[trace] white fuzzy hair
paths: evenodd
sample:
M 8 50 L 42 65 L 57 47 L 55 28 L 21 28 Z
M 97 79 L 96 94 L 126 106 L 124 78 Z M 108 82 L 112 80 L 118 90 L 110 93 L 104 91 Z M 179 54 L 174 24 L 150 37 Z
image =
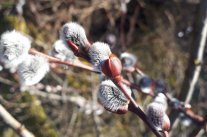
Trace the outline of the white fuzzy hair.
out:
M 96 68 L 99 70 L 101 70 L 101 65 L 102 65 L 104 61 L 108 59 L 111 53 L 111 51 L 108 44 L 101 42 L 96 42 L 92 44 L 91 48 L 90 48 L 88 53 L 90 57 L 91 61 L 91 62 L 94 66 Z
M 158 103 L 154 102 L 153 102 L 149 104 L 147 108 L 147 114 L 146 112 L 149 121 L 153 124 L 158 131 L 162 131 L 163 126 L 164 122 L 165 110 L 164 111 L 163 106 Z
M 31 42 L 28 37 L 27 37 L 21 33 L 14 30 L 13 31 L 9 31 L 5 32 L 1 35 L 0 44 L 0 61 L 4 63 L 5 68 L 15 68 L 22 62 L 27 58 L 28 54 L 28 52 L 31 46 Z
M 20 78 L 21 85 L 24 86 L 28 86 L 33 85 L 39 82 L 45 75 L 49 70 L 49 66 L 48 61 L 47 59 L 41 56 L 37 56 L 29 55 L 27 59 L 18 66 L 17 71 L 18 74 Z
M 65 40 L 63 41 L 70 40 L 73 42 L 73 43 L 82 48 L 85 47 L 85 43 L 84 43 L 87 39 L 85 31 L 83 27 L 77 23 L 75 22 L 71 22 L 64 24 L 60 30 L 60 39 Z
M 122 107 L 128 104 L 129 102 L 128 100 L 124 95 L 111 80 L 106 80 L 102 82 L 101 83 L 101 84 L 99 88 L 98 97 L 99 101 L 106 109 L 111 111 L 112 112 L 116 112 Z M 127 92 L 127 93 L 131 95 L 131 89 L 126 86 L 125 85 Z
M 164 111 L 166 111 L 168 106 L 167 101 L 167 99 L 163 93 L 160 93 L 155 97 L 153 102 L 159 103 L 159 104 L 163 106 Z
M 73 52 L 67 45 L 65 41 L 61 40 L 57 40 L 53 45 L 53 48 L 51 52 L 51 55 L 58 58 L 62 60 L 67 60 L 71 61 L 75 60 L 76 57 L 75 56 Z

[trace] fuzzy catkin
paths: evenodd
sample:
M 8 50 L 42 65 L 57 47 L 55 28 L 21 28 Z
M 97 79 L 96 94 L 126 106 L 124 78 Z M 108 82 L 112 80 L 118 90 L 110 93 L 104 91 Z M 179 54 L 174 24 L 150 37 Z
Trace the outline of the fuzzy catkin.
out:
M 65 41 L 69 40 L 73 42 L 75 44 L 81 48 L 84 48 L 85 47 L 85 43 L 84 43 L 87 39 L 85 31 L 83 27 L 77 23 L 73 22 L 69 22 L 69 23 L 64 24 L 60 31 L 60 39 L 64 40 Z
M 134 67 L 137 61 L 137 57 L 134 55 L 127 52 L 122 53 L 120 56 L 121 61 L 122 59 L 122 64 L 124 69 L 127 69 L 131 67 Z
M 45 58 L 41 56 L 36 56 L 30 55 L 27 60 L 26 60 L 18 66 L 17 71 L 18 74 L 20 78 L 20 81 L 22 85 L 27 86 L 33 85 L 39 82 L 45 75 L 49 70 L 49 65 L 46 58 Z
M 166 111 L 168 107 L 167 99 L 163 93 L 160 93 L 155 97 L 153 102 L 155 102 L 159 104 L 160 105 L 162 105 L 164 111 Z
M 61 40 L 57 40 L 53 45 L 53 49 L 51 51 L 51 55 L 62 60 L 66 60 L 71 61 L 75 60 L 76 57 L 75 56 L 73 52 L 67 45 L 65 41 Z
M 163 125 L 164 120 L 165 112 L 163 108 L 163 106 L 158 103 L 154 102 L 153 102 L 149 104 L 147 108 L 147 115 L 150 122 L 154 125 L 157 130 L 162 131 Z
M 99 88 L 98 97 L 99 100 L 102 105 L 108 110 L 112 112 L 117 112 L 120 108 L 121 110 L 124 106 L 128 105 L 129 101 L 128 100 L 125 96 L 116 86 L 111 80 L 106 80 L 102 82 L 101 83 L 101 84 Z M 131 94 L 131 90 L 127 87 L 126 86 L 126 91 L 130 94 Z
M 4 63 L 5 68 L 15 68 L 22 62 L 27 58 L 28 54 L 28 52 L 31 46 L 31 42 L 28 37 L 27 37 L 21 33 L 17 31 L 13 30 L 14 31 L 8 31 L 4 33 L 1 35 L 0 44 L 0 60 L 3 64 Z
M 111 51 L 108 44 L 101 42 L 95 42 L 95 44 L 94 42 L 88 52 L 91 62 L 94 66 L 96 68 L 101 71 L 101 65 L 102 65 L 104 61 L 108 59 L 111 53 Z

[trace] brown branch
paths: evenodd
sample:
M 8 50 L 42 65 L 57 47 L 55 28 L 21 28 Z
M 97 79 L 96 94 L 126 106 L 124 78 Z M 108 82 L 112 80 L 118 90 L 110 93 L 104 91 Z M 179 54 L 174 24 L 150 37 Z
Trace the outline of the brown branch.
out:
M 73 61 L 75 62 L 63 61 L 59 59 L 48 55 L 44 53 L 43 53 L 31 48 L 29 51 L 30 54 L 35 55 L 40 55 L 46 57 L 49 61 L 51 63 L 61 64 L 65 65 L 79 68 L 90 71 L 91 72 L 98 73 L 99 75 L 100 71 L 97 70 L 90 66 L 88 66 L 84 64 L 78 60 Z
M 138 107 L 133 106 L 135 105 L 129 104 L 129 110 L 134 113 L 143 120 L 143 121 L 152 131 L 157 137 L 163 137 L 163 135 L 161 135 L 161 133 L 157 130 L 156 129 L 150 122 L 147 117 L 145 113 L 139 108 L 141 107 L 136 106 Z
M 154 95 L 152 92 L 148 93 L 143 92 L 140 88 L 139 85 L 136 84 L 129 81 L 125 79 L 122 79 L 122 83 L 126 84 L 128 86 L 133 89 L 135 89 L 140 92 L 146 95 L 151 96 L 153 97 Z
M 172 108 L 175 109 L 177 111 L 182 113 L 189 118 L 194 122 L 200 126 L 204 125 L 206 122 L 206 120 L 201 116 L 192 111 L 192 109 L 185 108 L 185 104 L 184 106 L 180 101 L 179 107 L 177 108 Z M 122 79 L 122 82 L 132 88 L 142 92 L 139 86 L 125 79 Z M 172 97 L 170 97 L 165 93 L 168 91 L 163 91 L 163 92 L 167 99 L 170 105 L 173 102 L 171 98 Z M 134 70 L 141 75 L 145 75 L 145 73 L 141 70 L 139 68 L 135 68 Z M 150 96 L 154 96 L 153 93 L 147 94 L 145 92 L 145 94 Z M 165 90 L 167 90 L 166 88 Z

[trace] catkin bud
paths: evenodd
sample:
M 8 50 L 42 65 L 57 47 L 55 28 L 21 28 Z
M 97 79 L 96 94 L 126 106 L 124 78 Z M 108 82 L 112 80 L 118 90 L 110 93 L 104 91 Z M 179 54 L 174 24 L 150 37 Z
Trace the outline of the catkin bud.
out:
M 69 41 L 67 40 L 71 41 L 80 48 L 86 48 L 86 47 L 88 43 L 88 42 L 85 31 L 83 27 L 77 23 L 73 22 L 69 22 L 69 23 L 64 24 L 60 31 L 60 39 L 61 39 L 65 41 Z
M 99 88 L 98 97 L 99 101 L 105 108 L 106 109 L 111 112 L 115 113 L 122 114 L 126 113 L 128 111 L 128 107 L 129 101 L 124 95 L 116 86 L 111 80 L 104 80 L 106 81 L 102 81 L 100 86 Z M 125 88 L 129 95 L 130 93 L 131 95 L 131 90 L 126 85 Z
M 162 93 L 157 93 L 159 94 L 155 97 L 153 102 L 155 102 L 163 106 L 164 111 L 166 111 L 168 106 L 167 101 L 167 100 L 166 96 Z
M 170 121 L 168 117 L 165 112 L 165 108 L 164 110 L 163 105 L 160 105 L 160 104 L 156 102 L 153 102 L 149 104 L 147 108 L 147 113 L 148 119 L 154 126 L 158 131 L 165 131 L 169 130 L 170 126 Z
M 102 66 L 102 72 L 108 77 L 116 81 L 118 81 L 122 78 L 121 77 L 122 66 L 120 61 L 115 55 L 112 54 L 108 57 L 110 58 L 105 61 L 104 62 Z
M 133 71 L 137 61 L 137 57 L 132 54 L 128 53 L 129 52 L 125 52 L 121 54 L 120 57 L 122 63 L 123 69 L 130 71 Z
M 101 67 L 104 62 L 104 61 L 108 59 L 111 53 L 111 51 L 108 44 L 100 42 L 95 42 L 95 44 L 94 42 L 88 52 L 90 59 L 91 62 L 94 66 L 96 68 L 99 70 L 101 70 Z
M 29 49 L 30 49 L 31 45 L 31 41 L 25 36 L 21 33 L 14 30 L 12 31 L 8 31 L 4 33 L 1 35 L 0 44 L 0 61 L 4 64 L 5 68 L 15 68 L 22 62 L 27 58 Z
M 21 84 L 24 86 L 28 86 L 33 85 L 39 82 L 45 75 L 49 70 L 49 65 L 47 59 L 41 56 L 37 56 L 29 55 L 27 59 L 18 66 L 17 70 L 18 76 L 19 74 Z
M 67 60 L 71 61 L 75 60 L 76 57 L 75 56 L 72 50 L 67 46 L 66 42 L 65 42 L 62 40 L 57 40 L 53 45 L 53 49 L 51 51 L 51 55 L 64 61 L 65 60 Z
M 147 93 L 152 93 L 154 89 L 154 84 L 151 78 L 145 75 L 141 77 L 138 83 L 142 92 Z

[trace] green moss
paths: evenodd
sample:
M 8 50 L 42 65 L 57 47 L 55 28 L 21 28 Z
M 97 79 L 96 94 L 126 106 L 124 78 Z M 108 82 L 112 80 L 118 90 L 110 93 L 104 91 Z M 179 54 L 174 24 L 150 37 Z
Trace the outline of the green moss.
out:
M 68 78 L 68 82 L 70 86 L 80 90 L 81 91 L 85 92 L 86 91 L 90 91 L 91 89 L 91 84 L 92 86 L 91 82 L 93 81 L 98 82 L 99 80 L 97 75 L 93 74 L 93 80 L 91 76 L 92 75 L 90 75 L 86 72 L 82 72 L 78 71 L 72 74 L 70 74 L 66 77 Z
M 36 135 L 34 136 L 43 137 L 58 137 L 58 133 L 51 123 L 52 122 L 48 120 L 47 116 L 38 99 L 34 96 L 30 95 L 30 94 L 25 92 L 22 97 L 21 100 L 22 103 L 29 103 L 29 107 L 24 109 L 23 108 L 23 112 L 26 116 L 27 114 L 27 120 L 26 118 L 23 122 L 28 129 L 33 133 Z
M 1 22 L 0 20 L 0 32 L 3 32 L 9 29 L 10 30 L 14 29 L 25 33 L 30 35 L 34 38 L 41 41 L 45 41 L 44 40 L 46 36 L 47 35 L 43 32 L 39 32 L 37 28 L 35 27 L 33 23 L 27 22 L 22 18 L 17 17 L 19 16 L 11 15 L 6 16 L 4 15 L 0 15 L 1 18 L 3 18 Z
M 6 128 L 3 132 L 1 136 L 2 137 L 18 137 L 14 131 L 10 128 Z
M 12 28 L 16 28 L 15 29 L 25 33 L 28 33 L 27 25 L 25 21 L 24 20 L 19 18 L 19 17 L 12 15 L 8 15 L 10 16 L 6 16 L 5 15 L 4 20 L 10 24 L 8 25 Z

